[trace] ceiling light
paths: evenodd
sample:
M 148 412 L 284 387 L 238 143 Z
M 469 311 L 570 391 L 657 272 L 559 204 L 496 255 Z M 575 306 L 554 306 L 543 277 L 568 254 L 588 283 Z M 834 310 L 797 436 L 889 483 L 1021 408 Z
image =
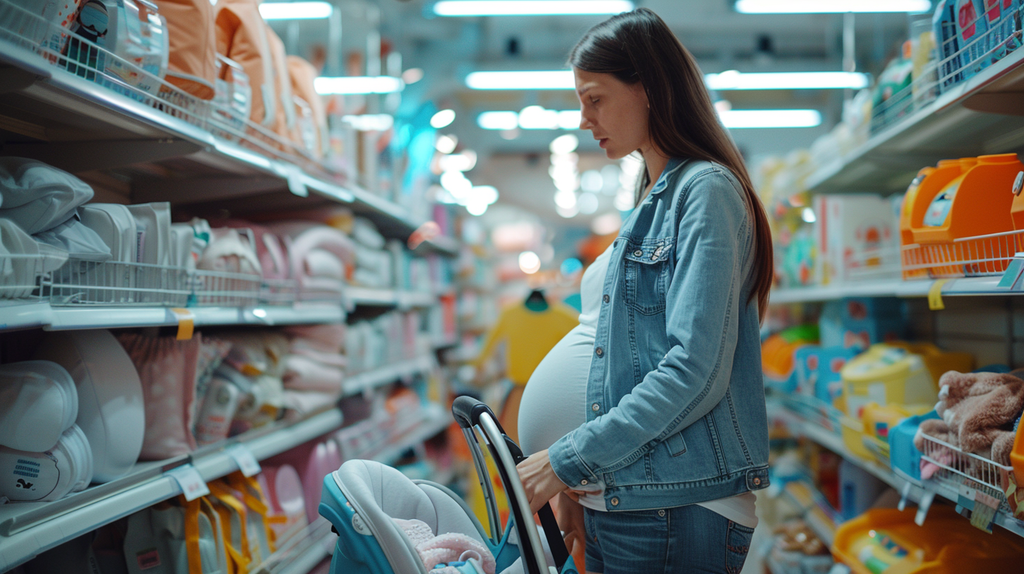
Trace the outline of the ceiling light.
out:
M 808 207 L 805 207 L 802 212 L 802 219 L 807 223 L 814 223 L 817 221 L 816 216 L 812 208 Z
M 411 68 L 404 71 L 401 76 L 402 81 L 407 85 L 413 84 L 419 81 L 424 77 L 424 71 L 420 68 Z
M 476 165 L 477 161 L 477 156 L 475 152 L 467 149 L 460 153 L 441 156 L 438 160 L 438 164 L 442 172 L 456 171 L 461 172 L 471 171 Z
M 549 146 L 549 148 L 552 154 L 569 154 L 576 150 L 579 144 L 579 140 L 577 136 L 572 134 L 565 134 L 554 139 Z
M 772 90 L 795 89 L 860 89 L 869 86 L 869 79 L 866 74 L 851 72 L 791 72 L 769 73 L 743 73 L 733 70 L 717 74 L 706 74 L 705 79 L 708 89 L 721 91 L 734 90 Z
M 932 5 L 930 0 L 832 0 L 828 1 L 818 0 L 737 0 L 735 6 L 737 12 L 750 14 L 781 13 L 835 13 L 858 12 L 864 13 L 897 12 L 922 13 L 931 11 Z
M 524 251 L 519 256 L 519 266 L 522 271 L 527 274 L 533 274 L 539 271 L 541 266 L 541 262 L 539 256 L 535 253 L 531 251 Z
M 444 154 L 450 154 L 455 151 L 458 141 L 455 135 L 440 135 L 435 143 L 435 149 Z
M 518 126 L 518 113 L 510 111 L 491 111 L 481 113 L 477 119 L 478 126 L 483 129 L 492 130 L 515 130 Z
M 600 192 L 603 187 L 604 182 L 601 173 L 596 170 L 586 170 L 581 177 L 581 187 L 584 191 L 594 193 Z
M 622 187 L 616 194 L 614 202 L 614 207 L 620 211 L 627 211 L 633 209 L 635 206 L 635 198 L 633 192 Z
M 519 0 L 515 1 L 501 0 L 443 0 L 436 3 L 433 8 L 436 15 L 451 17 L 482 16 L 564 15 L 603 14 L 609 15 L 622 13 L 634 9 L 634 2 L 622 0 Z
M 579 210 L 578 205 L 574 205 L 570 208 L 564 208 L 560 206 L 556 206 L 556 212 L 562 217 L 568 219 L 574 217 L 579 214 Z
M 568 209 L 576 207 L 577 203 L 577 199 L 575 193 L 570 190 L 560 190 L 554 194 L 554 200 L 557 206 L 564 209 Z
M 488 207 L 488 203 L 478 202 L 471 202 L 466 205 L 466 208 L 469 214 L 475 216 L 480 216 L 487 212 Z
M 523 129 L 555 129 L 558 125 L 558 112 L 554 110 L 548 110 L 538 105 L 534 105 L 525 107 L 518 115 L 518 125 Z
M 556 71 L 491 71 L 471 72 L 466 78 L 465 83 L 470 89 L 485 90 L 528 90 L 575 89 L 575 80 L 572 71 L 566 70 Z
M 441 129 L 447 127 L 454 121 L 456 114 L 452 109 L 446 109 L 437 112 L 432 117 L 430 121 L 431 126 L 436 129 Z
M 566 130 L 576 130 L 580 129 L 581 119 L 581 110 L 565 110 L 559 112 L 559 118 L 558 123 L 560 128 Z
M 462 201 L 469 196 L 473 186 L 470 180 L 464 176 L 461 172 L 453 171 L 443 173 L 440 177 L 440 183 L 445 189 L 449 191 L 456 200 Z
M 322 94 L 353 94 L 390 93 L 402 91 L 404 84 L 400 78 L 387 76 L 353 76 L 351 77 L 319 77 L 314 80 L 314 86 L 317 93 Z
M 484 186 L 474 186 L 471 190 L 471 202 L 481 202 L 490 205 L 495 203 L 498 199 L 499 195 L 498 191 L 495 187 L 486 185 Z
M 385 131 L 391 128 L 394 124 L 394 118 L 387 114 L 365 114 L 363 115 L 350 115 L 342 116 L 342 121 L 350 125 L 360 131 Z
M 815 127 L 821 124 L 821 114 L 816 110 L 791 110 L 782 109 L 778 110 L 732 110 L 718 114 L 724 126 L 733 129 L 760 128 L 804 128 Z
M 586 192 L 581 194 L 577 200 L 580 212 L 585 215 L 590 215 L 596 212 L 599 207 L 599 201 L 597 196 L 592 193 Z
M 311 19 L 325 19 L 330 17 L 333 12 L 333 6 L 327 2 L 265 2 L 259 5 L 259 11 L 264 20 L 288 20 Z

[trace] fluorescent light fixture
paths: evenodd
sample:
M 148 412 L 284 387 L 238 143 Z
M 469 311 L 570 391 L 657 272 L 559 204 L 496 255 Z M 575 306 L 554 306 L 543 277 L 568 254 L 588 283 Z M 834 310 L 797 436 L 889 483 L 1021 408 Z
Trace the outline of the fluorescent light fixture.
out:
M 762 128 L 804 128 L 815 127 L 821 124 L 821 114 L 817 110 L 803 109 L 782 109 L 778 110 L 732 110 L 718 114 L 724 126 L 731 129 Z
M 749 0 L 737 0 L 735 7 L 737 12 L 751 14 L 835 13 L 857 12 L 866 13 L 898 12 L 905 13 L 922 13 L 931 11 L 932 5 L 931 0 Z
M 350 115 L 342 116 L 342 121 L 350 125 L 360 131 L 385 131 L 394 126 L 394 118 L 387 114 L 365 114 L 363 115 Z
M 454 121 L 456 114 L 454 110 L 448 109 L 438 111 L 438 112 L 433 115 L 430 121 L 431 126 L 436 129 L 441 129 L 448 126 Z
M 477 119 L 478 127 L 489 130 L 512 130 L 518 128 L 532 130 L 552 130 L 556 129 L 571 130 L 579 129 L 582 113 L 578 110 L 548 110 L 538 106 L 529 106 L 519 113 L 511 111 L 491 111 L 481 113 Z
M 312 19 L 327 19 L 333 14 L 333 6 L 327 2 L 265 2 L 259 5 L 259 11 L 264 20 L 289 20 Z
M 794 89 L 860 89 L 869 86 L 869 80 L 866 74 L 850 72 L 790 72 L 768 73 L 743 73 L 734 70 L 715 74 L 706 74 L 705 79 L 708 89 L 721 91 L 734 90 L 771 90 Z
M 743 73 L 736 71 L 729 71 L 718 74 L 707 74 L 705 79 L 709 89 L 716 90 L 761 90 L 784 89 L 859 89 L 869 86 L 869 80 L 866 74 L 847 72 L 792 72 L 770 73 Z M 478 90 L 572 90 L 576 88 L 572 71 L 481 71 L 471 73 L 465 78 L 467 87 Z
M 442 0 L 435 4 L 433 10 L 436 15 L 451 17 L 484 16 L 570 15 L 582 15 L 593 14 L 612 15 L 632 10 L 634 6 L 633 1 L 618 0 L 450 0 Z
M 541 267 L 541 262 L 539 257 L 534 251 L 525 251 L 520 254 L 518 259 L 520 268 L 525 274 L 533 274 L 539 271 Z
M 575 89 L 575 80 L 572 71 L 566 70 L 556 71 L 489 71 L 473 72 L 468 75 L 465 81 L 468 88 L 480 90 L 536 90 Z
M 315 91 L 320 94 L 364 94 L 381 93 L 379 94 L 398 92 L 404 88 L 404 83 L 400 78 L 387 76 L 375 76 L 371 77 L 361 76 L 354 76 L 350 77 L 319 77 L 314 80 Z
M 481 113 L 477 119 L 478 126 L 483 129 L 490 130 L 512 130 L 518 128 L 518 113 L 511 111 L 490 111 Z
M 566 134 L 556 138 L 550 143 L 549 148 L 552 154 L 567 154 L 571 153 L 577 149 L 579 144 L 579 140 L 577 136 L 573 134 Z
M 443 154 L 449 154 L 454 152 L 457 147 L 458 141 L 457 137 L 453 135 L 440 135 L 435 143 L 435 149 Z

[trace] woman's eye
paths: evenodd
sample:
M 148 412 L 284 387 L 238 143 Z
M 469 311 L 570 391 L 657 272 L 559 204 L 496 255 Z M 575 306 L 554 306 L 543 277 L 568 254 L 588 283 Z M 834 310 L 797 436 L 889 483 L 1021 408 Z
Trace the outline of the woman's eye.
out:
M 600 99 L 595 98 L 591 98 L 591 103 L 593 104 L 597 104 L 599 100 Z

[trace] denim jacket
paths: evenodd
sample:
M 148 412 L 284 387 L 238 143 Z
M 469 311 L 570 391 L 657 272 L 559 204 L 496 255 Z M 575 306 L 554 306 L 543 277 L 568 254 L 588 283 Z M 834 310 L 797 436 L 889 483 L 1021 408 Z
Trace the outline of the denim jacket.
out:
M 768 486 L 768 428 L 762 374 L 757 300 L 749 298 L 754 287 L 752 222 L 738 180 L 723 166 L 703 161 L 672 159 L 644 202 L 627 219 L 614 243 L 602 295 L 602 301 L 587 388 L 587 422 L 553 444 L 548 452 L 555 475 L 574 490 L 599 490 L 603 485 L 606 508 L 615 511 L 669 508 L 728 497 Z

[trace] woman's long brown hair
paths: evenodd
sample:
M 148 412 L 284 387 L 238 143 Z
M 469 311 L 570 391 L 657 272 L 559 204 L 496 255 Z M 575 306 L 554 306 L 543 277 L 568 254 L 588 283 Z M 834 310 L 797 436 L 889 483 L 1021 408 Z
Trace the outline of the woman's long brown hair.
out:
M 774 270 L 771 232 L 764 207 L 755 192 L 740 152 L 719 120 L 704 82 L 703 76 L 695 60 L 658 15 L 646 8 L 639 9 L 614 16 L 589 30 L 570 53 L 569 64 L 575 68 L 592 73 L 607 73 L 628 84 L 642 83 L 649 101 L 649 131 L 655 145 L 669 157 L 698 159 L 716 162 L 728 168 L 739 181 L 744 191 L 745 201 L 754 224 L 755 288 L 751 295 L 758 297 L 759 319 L 764 322 Z M 650 175 L 645 166 L 637 188 L 637 203 L 650 182 Z

